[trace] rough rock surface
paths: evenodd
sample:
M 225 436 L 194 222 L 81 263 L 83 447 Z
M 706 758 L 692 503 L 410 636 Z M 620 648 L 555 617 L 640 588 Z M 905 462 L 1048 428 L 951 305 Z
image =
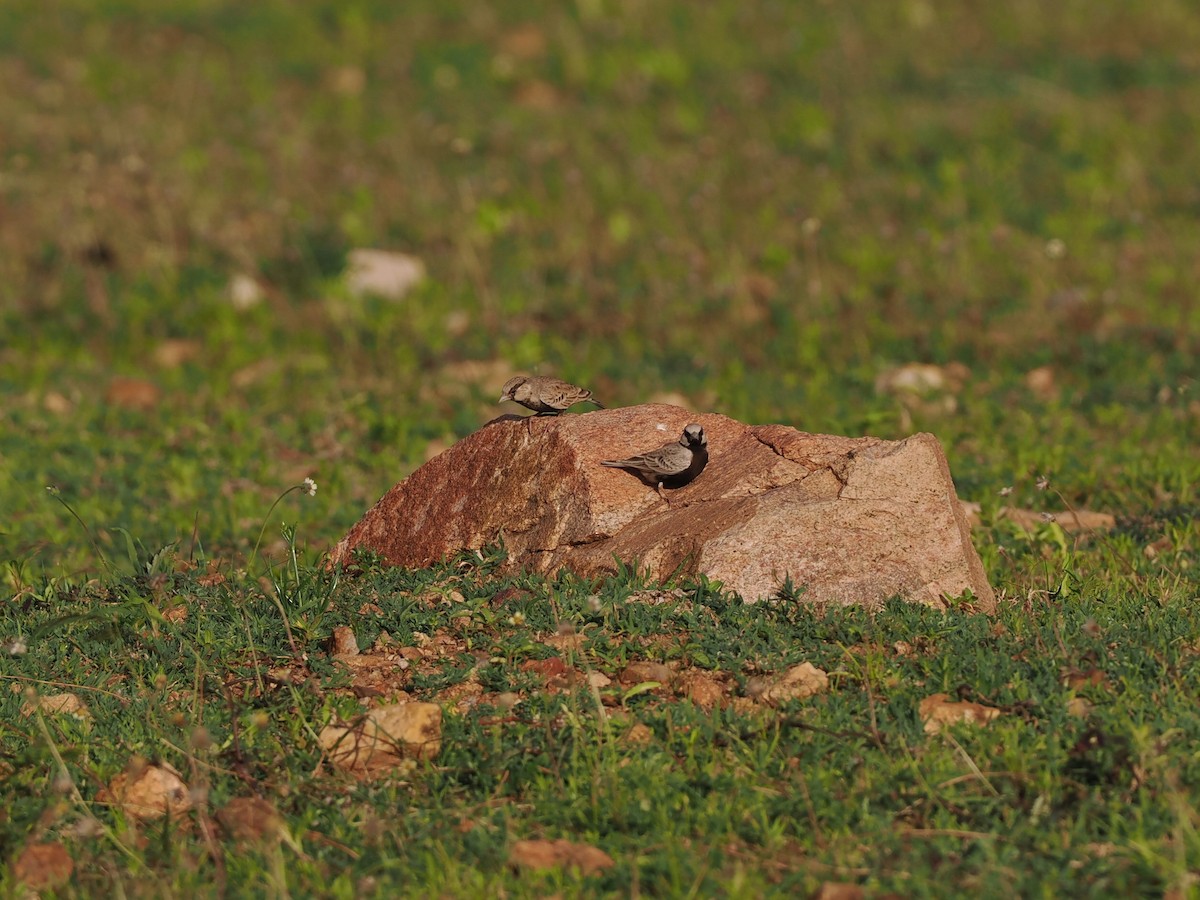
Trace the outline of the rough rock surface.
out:
M 648 567 L 653 577 L 702 573 L 751 600 L 774 596 L 786 576 L 803 589 L 802 601 L 874 605 L 895 596 L 940 607 L 970 589 L 978 609 L 991 612 L 995 603 L 965 521 L 941 447 L 931 434 L 918 434 L 900 441 L 807 434 L 782 425 L 749 426 L 719 415 L 691 413 L 679 407 L 654 404 L 550 418 L 500 417 L 431 460 L 387 493 L 331 552 L 333 562 L 345 561 L 357 546 L 372 550 L 392 564 L 419 568 L 463 549 L 478 549 L 502 537 L 512 563 L 545 573 L 565 566 L 585 576 L 616 570 L 614 557 Z M 599 460 L 626 457 L 677 438 L 688 422 L 701 423 L 708 437 L 711 461 L 692 483 L 667 493 L 667 502 L 626 471 L 602 467 Z

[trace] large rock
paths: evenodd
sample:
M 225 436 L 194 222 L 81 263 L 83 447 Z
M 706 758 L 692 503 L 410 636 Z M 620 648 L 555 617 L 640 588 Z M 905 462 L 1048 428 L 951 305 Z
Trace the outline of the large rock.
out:
M 344 561 L 355 547 L 371 549 L 393 564 L 420 568 L 463 549 L 478 549 L 502 537 L 512 563 L 545 573 L 565 566 L 587 576 L 616 569 L 614 558 L 638 562 L 657 578 L 702 573 L 751 600 L 773 596 L 785 578 L 804 588 L 803 601 L 874 605 L 894 596 L 941 607 L 970 589 L 978 609 L 993 611 L 995 601 L 974 548 L 941 447 L 931 434 L 918 434 L 900 441 L 807 434 L 781 425 L 749 426 L 719 415 L 692 413 L 675 406 L 648 405 L 550 418 L 501 417 L 434 458 L 388 492 L 333 549 L 333 562 Z M 711 448 L 709 465 L 692 483 L 668 493 L 666 502 L 629 472 L 600 466 L 601 459 L 624 458 L 676 439 L 690 421 L 703 425 Z

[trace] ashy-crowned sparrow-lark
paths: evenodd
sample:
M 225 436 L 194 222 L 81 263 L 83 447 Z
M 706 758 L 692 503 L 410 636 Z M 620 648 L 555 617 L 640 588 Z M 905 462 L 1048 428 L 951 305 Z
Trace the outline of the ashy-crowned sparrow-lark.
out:
M 504 386 L 499 402 L 511 400 L 533 411 L 540 416 L 560 414 L 573 405 L 583 402 L 590 402 L 600 409 L 604 408 L 599 402 L 593 399 L 591 391 L 548 376 L 522 376 L 512 377 Z
M 700 424 L 691 423 L 685 427 L 679 440 L 639 455 L 619 460 L 605 460 L 600 463 L 605 466 L 626 469 L 657 490 L 665 500 L 662 487 L 676 488 L 683 486 L 697 477 L 707 464 L 708 458 L 707 439 Z

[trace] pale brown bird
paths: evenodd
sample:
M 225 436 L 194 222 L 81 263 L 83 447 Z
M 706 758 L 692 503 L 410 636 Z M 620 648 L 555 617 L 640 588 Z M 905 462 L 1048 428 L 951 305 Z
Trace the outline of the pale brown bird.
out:
M 602 409 L 604 408 L 599 402 L 593 399 L 591 391 L 548 376 L 515 376 L 504 385 L 502 394 L 498 402 L 511 400 L 533 411 L 539 416 L 558 415 L 573 405 L 583 402 L 589 402 Z
M 661 489 L 682 487 L 697 477 L 705 467 L 708 460 L 707 439 L 700 424 L 691 423 L 687 425 L 678 441 L 627 459 L 601 461 L 604 466 L 626 469 L 654 488 L 666 499 Z

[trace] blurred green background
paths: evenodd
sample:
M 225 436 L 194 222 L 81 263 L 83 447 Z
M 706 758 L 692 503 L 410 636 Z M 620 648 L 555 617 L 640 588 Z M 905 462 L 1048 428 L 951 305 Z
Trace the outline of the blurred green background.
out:
M 126 529 L 139 541 L 227 558 L 248 552 L 274 498 L 309 475 L 321 486 L 316 498 L 289 497 L 277 512 L 315 549 L 333 542 L 378 496 L 429 455 L 496 415 L 499 384 L 514 371 L 543 371 L 588 385 L 610 406 L 667 398 L 753 422 L 781 421 L 805 430 L 892 437 L 929 429 L 943 440 L 962 496 L 994 508 L 1000 488 L 1015 487 L 1009 502 L 1037 505 L 1036 477 L 1046 474 L 1068 502 L 1131 516 L 1178 516 L 1194 503 L 1198 401 L 1194 393 L 1200 273 L 1200 12 L 1193 3 L 749 2 L 296 2 L 5 0 L 0 10 L 0 557 L 58 573 L 94 570 L 95 548 L 45 487 L 55 485 L 106 548 Z M 346 281 L 348 254 L 359 247 L 403 252 L 422 261 L 427 278 L 400 300 L 355 293 Z M 999 586 L 1023 578 L 983 538 L 980 547 Z

